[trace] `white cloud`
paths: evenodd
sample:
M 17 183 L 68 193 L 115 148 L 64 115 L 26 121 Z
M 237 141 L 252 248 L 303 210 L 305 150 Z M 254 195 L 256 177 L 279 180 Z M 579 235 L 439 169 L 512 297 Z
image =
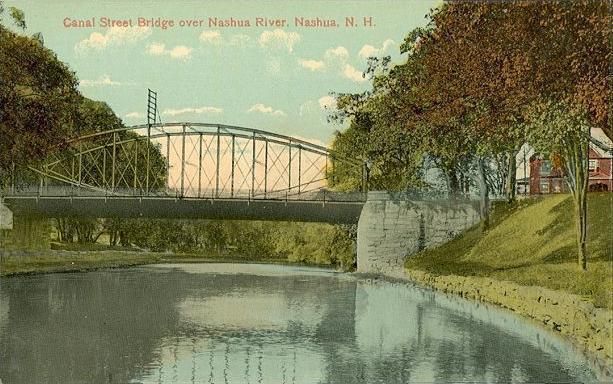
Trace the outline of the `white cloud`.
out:
M 261 103 L 257 103 L 249 108 L 247 112 L 251 113 L 252 112 L 256 112 L 264 114 L 268 114 L 274 116 L 283 116 L 287 115 L 283 111 L 279 110 L 274 110 L 274 108 L 265 105 Z
M 299 59 L 299 65 L 312 71 L 323 71 L 329 69 L 338 72 L 339 75 L 352 81 L 361 83 L 369 80 L 365 77 L 364 77 L 362 72 L 357 69 L 352 65 L 348 63 L 349 59 L 349 51 L 344 46 L 339 46 L 327 49 L 324 53 L 322 61 Z M 395 43 L 389 39 L 383 43 L 381 50 L 385 49 Z M 369 53 L 373 51 L 363 47 L 361 53 Z M 372 48 L 376 50 L 373 46 Z
M 181 59 L 185 60 L 191 58 L 191 56 L 192 48 L 181 45 L 173 47 L 169 52 L 169 55 L 173 58 L 177 59 Z
M 293 50 L 293 46 L 300 41 L 300 35 L 295 32 L 286 32 L 281 29 L 276 29 L 273 31 L 263 31 L 258 40 L 261 47 L 268 48 L 276 48 L 287 49 L 290 54 Z
M 330 60 L 339 60 L 344 61 L 348 59 L 349 55 L 348 51 L 345 47 L 341 46 L 339 46 L 335 48 L 330 48 L 326 50 L 324 55 L 325 59 Z
M 116 81 L 112 80 L 108 74 L 104 74 L 95 80 L 90 80 L 86 79 L 80 80 L 79 85 L 82 87 L 86 87 L 107 86 L 116 86 L 121 85 L 121 83 Z
M 319 97 L 318 101 L 320 108 L 323 110 L 335 109 L 337 105 L 337 103 L 336 98 L 335 98 L 331 96 L 324 96 L 320 98 Z
M 204 43 L 207 44 L 219 46 L 223 45 L 236 46 L 244 46 L 250 39 L 249 35 L 241 34 L 236 34 L 232 35 L 228 38 L 223 37 L 220 31 L 214 30 L 204 30 L 199 36 L 199 40 Z
M 127 113 L 124 117 L 132 119 L 141 119 L 145 117 L 143 113 L 137 112 L 129 112 L 131 113 Z
M 299 62 L 301 66 L 308 69 L 312 71 L 321 71 L 325 69 L 325 63 L 322 61 L 314 60 L 300 59 Z
M 342 72 L 344 77 L 345 77 L 355 82 L 363 82 L 367 81 L 367 78 L 363 76 L 363 72 L 358 70 L 350 64 L 346 64 Z
M 381 47 L 379 48 L 367 44 L 362 47 L 358 53 L 358 54 L 362 59 L 366 59 L 370 57 L 376 57 L 385 55 L 391 53 L 392 48 L 398 47 L 395 41 L 391 39 L 388 39 L 383 42 Z
M 174 59 L 183 60 L 189 60 L 191 57 L 192 48 L 182 45 L 175 46 L 171 49 L 166 49 L 165 44 L 153 42 L 147 46 L 146 52 L 150 55 L 157 56 L 169 56 Z
M 164 55 L 165 51 L 165 44 L 157 43 L 153 43 L 149 44 L 147 48 L 147 53 L 151 55 Z
M 178 109 L 166 109 L 161 113 L 164 115 L 174 116 L 182 114 L 192 113 L 199 114 L 220 114 L 224 112 L 222 108 L 207 106 L 203 106 L 201 107 L 189 107 Z
M 218 31 L 205 30 L 199 35 L 199 39 L 203 42 L 208 43 L 215 45 L 219 45 L 223 42 L 222 41 L 221 33 Z
M 92 32 L 87 39 L 82 40 L 75 45 L 75 49 L 79 54 L 91 50 L 95 50 L 99 51 L 109 47 L 123 45 L 129 43 L 133 43 L 145 39 L 151 35 L 152 31 L 150 27 L 112 27 L 107 29 L 105 33 Z

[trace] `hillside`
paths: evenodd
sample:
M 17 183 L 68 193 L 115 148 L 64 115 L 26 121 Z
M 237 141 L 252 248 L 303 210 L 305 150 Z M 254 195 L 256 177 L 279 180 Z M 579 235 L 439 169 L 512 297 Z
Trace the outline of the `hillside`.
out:
M 589 194 L 588 202 L 588 272 L 583 272 L 578 268 L 576 258 L 576 242 L 572 198 L 568 195 L 557 195 L 534 199 L 526 199 L 511 205 L 499 203 L 493 207 L 491 230 L 483 234 L 475 227 L 454 240 L 437 248 L 424 251 L 410 258 L 406 263 L 407 269 L 424 271 L 436 275 L 480 276 L 513 282 L 523 285 L 532 285 L 561 290 L 583 296 L 599 307 L 613 308 L 611 293 L 613 289 L 613 193 L 608 193 Z

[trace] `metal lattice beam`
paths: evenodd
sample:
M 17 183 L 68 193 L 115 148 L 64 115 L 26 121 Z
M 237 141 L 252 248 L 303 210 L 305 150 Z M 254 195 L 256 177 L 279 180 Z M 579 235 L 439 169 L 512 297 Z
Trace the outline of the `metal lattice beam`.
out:
M 44 179 L 88 189 L 102 190 L 110 194 L 150 195 L 172 195 L 184 198 L 285 198 L 315 193 L 329 186 L 328 170 L 338 162 L 356 170 L 356 175 L 363 175 L 363 164 L 355 159 L 347 159 L 327 148 L 300 139 L 256 129 L 218 124 L 188 123 L 176 123 L 162 124 L 149 120 L 148 124 L 88 134 L 69 141 L 68 151 L 58 153 L 35 170 L 41 175 L 41 186 Z

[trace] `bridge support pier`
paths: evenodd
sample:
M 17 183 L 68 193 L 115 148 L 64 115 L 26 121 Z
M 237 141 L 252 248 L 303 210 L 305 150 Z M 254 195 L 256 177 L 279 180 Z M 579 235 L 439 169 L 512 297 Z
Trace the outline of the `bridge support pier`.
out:
M 402 269 L 405 258 L 416 253 L 421 250 L 447 242 L 465 230 L 479 222 L 479 214 L 478 205 L 469 200 L 461 199 L 432 200 L 412 197 L 408 195 L 395 196 L 385 191 L 374 191 L 368 193 L 368 198 L 361 213 L 358 225 L 357 242 L 357 266 L 358 272 L 369 273 L 378 273 L 395 272 Z

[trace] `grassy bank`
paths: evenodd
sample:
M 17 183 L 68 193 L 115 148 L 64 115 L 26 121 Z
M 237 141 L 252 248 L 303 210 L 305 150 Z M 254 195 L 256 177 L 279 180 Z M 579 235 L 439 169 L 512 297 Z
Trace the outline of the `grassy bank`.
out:
M 36 255 L 3 257 L 0 263 L 0 276 L 9 276 L 13 275 L 64 272 L 79 272 L 111 268 L 122 268 L 141 265 L 165 263 L 203 263 L 226 262 L 288 264 L 294 264 L 285 259 L 264 258 L 260 259 L 217 256 L 209 256 L 190 254 L 165 254 L 161 253 L 102 250 L 98 251 L 60 252 L 49 251 Z
M 502 202 L 493 208 L 491 229 L 483 235 L 478 228 L 473 228 L 454 240 L 440 247 L 422 252 L 409 259 L 406 264 L 407 269 L 421 271 L 437 276 L 447 275 L 488 277 L 497 280 L 508 281 L 527 286 L 539 286 L 580 295 L 598 307 L 613 308 L 611 293 L 613 289 L 613 235 L 611 231 L 613 219 L 613 194 L 609 193 L 589 194 L 588 203 L 588 272 L 579 270 L 576 259 L 576 242 L 572 198 L 567 195 L 555 195 L 532 200 L 524 200 L 511 205 Z

